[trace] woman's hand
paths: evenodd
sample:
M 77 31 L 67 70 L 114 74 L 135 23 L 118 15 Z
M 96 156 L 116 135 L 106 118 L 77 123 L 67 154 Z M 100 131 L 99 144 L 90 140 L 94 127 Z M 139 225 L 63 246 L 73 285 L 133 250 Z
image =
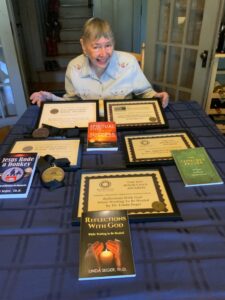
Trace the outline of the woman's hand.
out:
M 169 96 L 167 92 L 160 92 L 158 93 L 157 93 L 153 96 L 159 98 L 160 98 L 162 103 L 162 107 L 164 108 L 167 107 L 167 106 L 169 102 Z
M 44 101 L 48 100 L 52 100 L 52 93 L 44 91 L 39 91 L 41 92 L 34 92 L 30 97 L 30 101 L 31 99 L 32 104 L 37 104 L 40 108 L 41 103 Z
M 89 243 L 88 248 L 85 254 L 85 259 L 88 261 L 96 264 L 96 268 L 98 266 L 100 266 L 100 262 L 99 257 L 104 248 L 104 244 L 101 242 L 97 241 L 92 244 L 90 244 Z

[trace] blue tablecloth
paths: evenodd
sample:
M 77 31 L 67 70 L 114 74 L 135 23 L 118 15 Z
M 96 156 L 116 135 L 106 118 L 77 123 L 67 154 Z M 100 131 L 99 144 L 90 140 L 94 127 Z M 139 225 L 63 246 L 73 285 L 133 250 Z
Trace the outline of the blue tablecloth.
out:
M 75 179 L 76 172 L 66 172 L 65 186 L 52 192 L 42 187 L 38 174 L 35 175 L 28 199 L 14 199 L 0 200 L 0 300 L 27 300 L 122 299 L 187 300 L 209 300 L 225 299 L 225 185 L 185 188 L 175 165 L 170 165 L 163 168 L 175 199 L 182 216 L 183 221 L 156 222 L 136 223 L 131 225 L 131 230 L 134 258 L 136 269 L 136 278 L 130 278 L 87 281 L 78 281 L 79 256 L 79 226 L 71 227 L 71 215 L 76 188 Z M 165 110 L 170 128 L 177 129 L 184 128 L 190 131 L 199 145 L 205 147 L 223 180 L 225 180 L 225 140 L 213 123 L 196 102 L 172 102 Z M 82 168 L 96 169 L 125 167 L 120 140 L 118 152 L 102 154 L 96 154 L 83 151 L 82 160 Z M 38 116 L 39 108 L 35 106 L 31 106 L 13 128 L 1 147 L 0 155 L 8 151 L 14 141 L 19 138 L 35 127 Z

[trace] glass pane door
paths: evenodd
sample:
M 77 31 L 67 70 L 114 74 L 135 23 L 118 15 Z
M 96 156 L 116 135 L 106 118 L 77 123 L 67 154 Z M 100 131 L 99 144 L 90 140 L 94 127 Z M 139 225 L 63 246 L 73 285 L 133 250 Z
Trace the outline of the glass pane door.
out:
M 172 99 L 190 99 L 195 69 L 195 64 L 197 57 L 199 41 L 203 16 L 205 0 L 161 0 L 159 12 L 158 40 L 156 40 L 156 57 L 154 69 L 156 70 L 155 83 L 159 89 L 167 90 L 169 92 Z M 163 79 L 161 83 L 157 82 L 158 77 L 159 78 Z
M 171 100 L 197 100 L 202 106 L 207 96 L 208 81 L 211 59 L 214 55 L 217 38 L 216 32 L 218 32 L 221 19 L 223 14 L 224 0 L 213 1 L 199 0 L 152 0 L 148 2 L 147 15 L 146 50 L 145 73 L 157 91 L 168 91 Z M 203 53 L 207 53 L 207 59 L 204 65 L 201 58 Z

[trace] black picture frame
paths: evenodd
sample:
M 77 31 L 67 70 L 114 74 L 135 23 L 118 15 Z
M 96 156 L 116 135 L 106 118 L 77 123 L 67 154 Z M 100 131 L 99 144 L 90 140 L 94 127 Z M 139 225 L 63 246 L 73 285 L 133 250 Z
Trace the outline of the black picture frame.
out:
M 89 121 L 90 122 L 95 122 L 99 121 L 99 104 L 98 100 L 85 100 L 81 101 L 50 101 L 42 102 L 40 109 L 40 111 L 36 125 L 36 129 L 42 127 L 42 124 L 55 127 L 64 129 L 67 128 L 73 128 L 77 127 L 81 130 L 87 130 Z M 95 104 L 94 111 L 91 118 L 89 114 L 88 113 L 87 120 L 83 121 L 84 120 L 78 120 L 74 119 L 74 123 L 70 122 L 70 118 L 66 116 L 66 112 L 62 119 L 63 126 L 59 124 L 60 118 L 56 117 L 58 118 L 54 121 L 51 122 L 51 121 L 49 117 L 49 111 L 54 115 L 63 110 L 62 109 L 62 108 L 67 109 L 67 112 L 70 117 L 71 111 L 74 106 L 74 109 L 77 109 L 77 115 L 78 115 L 82 116 L 82 112 L 78 110 L 80 109 L 81 111 L 82 106 L 86 107 L 87 105 L 91 105 Z M 86 123 L 85 126 L 79 126 L 81 122 Z M 46 114 L 46 117 L 43 115 Z M 44 121 L 45 119 L 46 118 L 46 122 Z
M 130 130 L 137 129 L 164 128 L 168 128 L 168 122 L 165 114 L 160 100 L 156 98 L 151 98 L 147 99 L 136 99 L 108 100 L 104 100 L 104 121 L 114 121 L 116 124 L 118 130 L 123 129 Z M 134 110 L 137 105 L 138 111 Z M 116 114 L 116 110 L 117 112 L 117 117 Z M 149 115 L 145 114 L 149 113 Z M 132 122 L 132 118 L 134 119 Z
M 94 170 L 78 170 L 76 176 L 76 189 L 72 215 L 72 225 L 77 225 L 79 224 L 82 213 L 87 211 L 108 210 L 127 210 L 131 222 L 160 221 L 180 220 L 182 219 L 178 208 L 172 194 L 163 171 L 161 168 L 150 168 L 152 169 L 132 170 L 105 170 L 100 171 Z M 142 188 L 142 194 L 138 189 L 138 185 L 144 187 L 144 192 Z M 138 192 L 136 196 L 135 192 L 135 187 Z M 136 182 L 134 186 L 133 182 Z
M 170 150 L 180 149 L 193 148 L 198 147 L 197 143 L 189 131 L 181 129 L 182 130 L 166 130 L 159 132 L 152 132 L 134 134 L 124 133 L 122 136 L 122 145 L 125 158 L 126 166 L 129 167 L 135 167 L 139 166 L 144 167 L 165 165 L 174 164 L 174 160 L 172 154 L 169 154 Z M 175 144 L 177 138 L 177 148 Z M 158 144 L 156 143 L 158 138 Z
M 65 139 L 59 138 L 56 138 L 52 139 L 26 139 L 20 140 L 18 139 L 14 142 L 9 151 L 11 153 L 15 152 L 22 153 L 37 152 L 40 156 L 44 156 L 48 154 L 52 155 L 55 158 L 68 158 L 70 162 L 70 166 L 65 168 L 64 167 L 65 171 L 72 171 L 81 168 L 82 147 L 81 140 L 80 138 L 69 138 Z M 56 155 L 57 152 L 54 152 L 54 142 L 57 147 L 57 145 L 62 148 L 62 157 Z M 41 147 L 41 145 L 45 145 L 46 149 L 50 148 L 49 149 L 49 153 L 48 151 L 39 150 L 37 146 Z M 74 146 L 75 149 L 70 149 L 70 156 L 66 155 L 69 146 Z M 71 162 L 70 157 L 71 157 L 74 155 L 73 159 L 75 163 Z

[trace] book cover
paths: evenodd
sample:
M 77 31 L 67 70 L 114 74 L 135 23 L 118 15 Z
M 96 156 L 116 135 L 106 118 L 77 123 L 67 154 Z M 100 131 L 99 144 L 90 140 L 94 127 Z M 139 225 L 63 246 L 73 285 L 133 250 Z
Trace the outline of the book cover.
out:
M 32 181 L 36 167 L 37 162 L 38 158 L 38 153 L 9 153 L 1 156 L 0 161 L 0 198 L 23 198 L 27 197 Z
M 88 124 L 87 145 L 87 151 L 94 151 L 98 150 L 109 151 L 114 151 L 118 150 L 117 137 L 116 125 L 115 122 L 91 122 Z
M 222 180 L 213 164 L 204 147 L 198 147 L 196 148 L 191 148 L 183 150 L 173 150 L 172 153 L 177 167 L 184 182 L 185 186 L 209 185 L 218 184 L 223 184 L 223 180 Z
M 135 272 L 130 233 L 128 216 L 126 211 L 118 210 L 116 211 L 104 211 L 86 212 L 82 214 L 80 236 L 80 255 L 79 276 L 79 280 L 104 279 L 118 277 L 135 277 Z

